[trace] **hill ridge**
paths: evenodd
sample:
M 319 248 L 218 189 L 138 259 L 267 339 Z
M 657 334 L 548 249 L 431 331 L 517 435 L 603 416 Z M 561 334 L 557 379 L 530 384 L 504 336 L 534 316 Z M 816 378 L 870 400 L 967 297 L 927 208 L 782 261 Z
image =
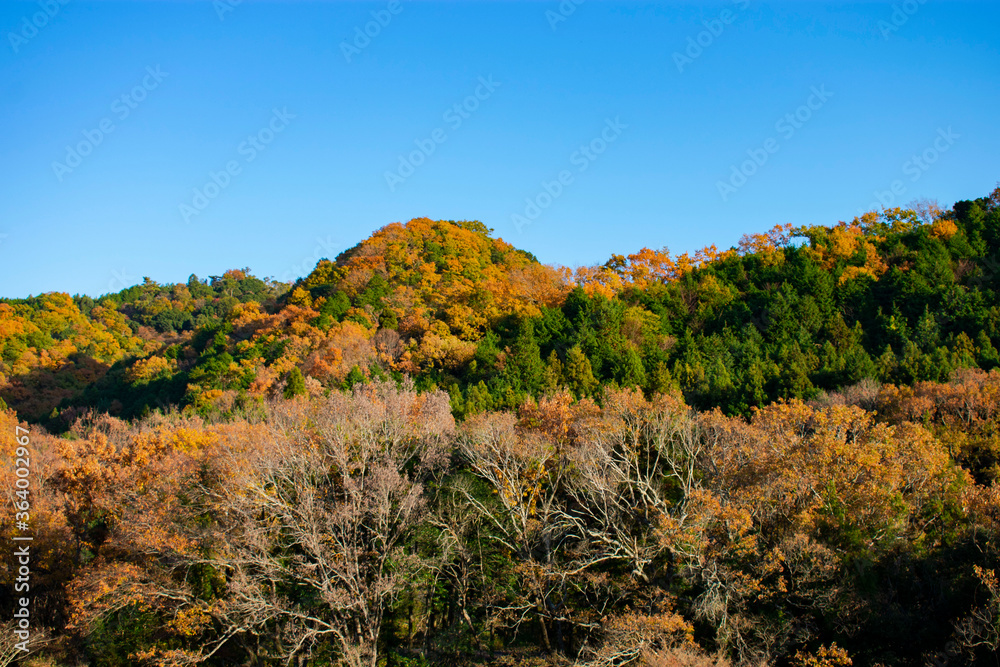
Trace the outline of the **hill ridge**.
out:
M 385 226 L 291 284 L 259 279 L 244 269 L 182 284 L 160 285 L 150 281 L 96 299 L 52 293 L 28 299 L 0 299 L 0 397 L 24 417 L 61 431 L 82 411 L 97 408 L 127 417 L 174 407 L 209 415 L 245 408 L 272 394 L 335 390 L 369 378 L 413 376 L 419 390 L 439 386 L 449 392 L 456 417 L 490 408 L 515 407 L 526 398 L 569 386 L 578 397 L 592 395 L 600 385 L 638 386 L 648 393 L 680 390 L 693 405 L 739 414 L 777 398 L 806 398 L 867 378 L 902 384 L 948 378 L 955 369 L 1000 365 L 1000 316 L 996 259 L 1000 246 L 1000 187 L 985 198 L 957 203 L 947 211 L 927 204 L 869 213 L 832 226 L 777 226 L 765 233 L 746 234 L 737 246 L 721 252 L 712 245 L 690 256 L 645 248 L 627 256 L 614 255 L 603 265 L 573 269 L 547 265 L 498 237 L 481 222 L 417 219 Z

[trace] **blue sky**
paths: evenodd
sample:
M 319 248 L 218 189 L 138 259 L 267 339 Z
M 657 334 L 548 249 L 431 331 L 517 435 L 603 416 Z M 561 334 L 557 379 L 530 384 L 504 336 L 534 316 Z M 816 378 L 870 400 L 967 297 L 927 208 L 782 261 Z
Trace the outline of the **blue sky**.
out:
M 707 245 L 732 246 L 742 234 L 781 224 L 833 224 L 890 197 L 899 205 L 923 196 L 947 203 L 988 194 L 1000 179 L 1000 38 L 1000 2 L 762 3 L 744 0 L 715 3 L 533 2 L 278 2 L 225 0 L 190 2 L 4 1 L 0 6 L 0 183 L 0 297 L 20 297 L 52 290 L 98 295 L 142 281 L 174 282 L 248 266 L 256 275 L 288 280 L 308 272 L 319 257 L 332 257 L 386 224 L 418 217 L 483 220 L 499 236 L 553 264 L 592 264 L 645 246 L 683 252 Z

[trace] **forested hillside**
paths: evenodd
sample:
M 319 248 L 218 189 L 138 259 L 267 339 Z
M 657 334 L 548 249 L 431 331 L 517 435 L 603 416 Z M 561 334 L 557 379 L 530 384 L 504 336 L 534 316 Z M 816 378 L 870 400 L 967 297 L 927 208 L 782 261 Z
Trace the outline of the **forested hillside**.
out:
M 5 486 L 15 509 L 28 502 L 28 529 L 0 515 L 0 538 L 31 533 L 34 665 L 544 665 L 615 666 L 997 664 L 1000 630 L 1000 190 L 978 200 L 875 212 L 831 226 L 777 227 L 723 251 L 711 246 L 689 256 L 647 249 L 578 270 L 543 265 L 478 222 L 418 219 L 389 225 L 291 285 L 253 277 L 247 269 L 176 285 L 144 284 L 97 298 L 52 294 L 0 302 L 0 443 L 5 480 L 15 480 L 16 458 L 31 454 L 30 494 Z M 10 557 L 2 572 L 4 618 L 12 618 L 17 563 Z M 9 622 L 0 641 L 0 661 L 17 654 Z
M 62 432 L 91 407 L 125 419 L 176 406 L 203 415 L 228 414 L 272 396 L 344 388 L 364 379 L 412 376 L 418 390 L 440 388 L 449 394 L 456 418 L 491 409 L 514 409 L 526 398 L 566 386 L 576 398 L 597 395 L 601 386 L 641 387 L 647 394 L 679 389 L 690 404 L 738 415 L 779 398 L 805 398 L 868 378 L 893 384 L 947 380 L 957 368 L 991 369 L 1000 364 L 1000 278 L 1000 193 L 956 204 L 952 209 L 888 210 L 832 226 L 778 227 L 765 234 L 748 234 L 737 247 L 721 253 L 713 246 L 690 256 L 646 249 L 577 270 L 540 265 L 533 256 L 496 239 L 482 223 L 419 220 L 389 225 L 333 261 L 322 260 L 311 274 L 291 286 L 258 279 L 239 269 L 203 282 L 193 275 L 186 285 L 144 284 L 96 299 L 56 294 L 0 303 L 0 397 L 22 416 Z

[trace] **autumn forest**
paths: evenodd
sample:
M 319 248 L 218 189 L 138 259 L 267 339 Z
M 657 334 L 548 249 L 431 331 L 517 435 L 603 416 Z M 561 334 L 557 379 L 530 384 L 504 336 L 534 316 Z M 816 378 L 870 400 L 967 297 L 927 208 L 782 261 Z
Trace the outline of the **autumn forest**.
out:
M 871 211 L 850 221 L 748 233 L 735 247 L 680 254 L 646 248 L 580 268 L 545 265 L 477 221 L 416 219 L 388 225 L 291 284 L 255 276 L 246 268 L 175 284 L 144 283 L 98 297 L 54 293 L 0 301 L 0 459 L 8 510 L 0 515 L 2 541 L 32 535 L 30 590 L 18 588 L 18 560 L 8 548 L 0 572 L 0 663 L 39 667 L 228 665 L 692 667 L 811 667 L 1000 664 L 1000 187 L 978 199 Z M 31 650 L 17 648 L 15 609 L 30 594 Z M 30 458 L 30 486 L 15 486 L 19 458 Z

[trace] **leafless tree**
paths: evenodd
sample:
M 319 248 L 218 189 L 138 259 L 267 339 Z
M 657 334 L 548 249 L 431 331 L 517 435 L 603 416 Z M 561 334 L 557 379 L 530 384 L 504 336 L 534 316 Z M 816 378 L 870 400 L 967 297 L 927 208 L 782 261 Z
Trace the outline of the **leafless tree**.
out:
M 406 541 L 426 513 L 425 482 L 441 470 L 453 424 L 447 395 L 440 392 L 418 394 L 409 381 L 400 389 L 389 381 L 357 386 L 351 394 L 334 393 L 325 400 L 275 402 L 264 425 L 234 430 L 190 489 L 190 507 L 174 516 L 174 530 L 197 547 L 167 554 L 165 539 L 159 553 L 145 553 L 158 564 L 158 578 L 146 574 L 128 575 L 119 588 L 147 599 L 172 600 L 174 623 L 183 620 L 189 635 L 201 638 L 197 650 L 176 650 L 141 657 L 163 664 L 194 664 L 241 644 L 257 664 L 301 664 L 321 646 L 351 667 L 373 667 L 378 661 L 378 642 L 384 615 L 410 576 L 428 565 L 406 548 Z M 184 581 L 195 566 L 208 566 L 225 580 L 216 599 L 203 602 Z M 210 528 L 201 527 L 210 516 Z
M 516 560 L 526 596 L 509 602 L 501 611 L 516 625 L 534 616 L 539 619 L 547 649 L 555 649 L 549 631 L 567 622 L 589 635 L 601 632 L 601 618 L 619 599 L 599 583 L 600 564 L 616 561 L 631 566 L 634 580 L 648 585 L 657 563 L 665 558 L 681 566 L 695 566 L 700 562 L 705 523 L 711 519 L 710 495 L 697 485 L 702 443 L 694 414 L 674 398 L 663 396 L 649 403 L 640 392 L 614 391 L 606 394 L 603 411 L 582 413 L 572 429 L 576 435 L 571 445 L 557 443 L 532 429 L 520 429 L 513 415 L 491 414 L 471 419 L 459 442 L 472 470 L 494 489 L 490 503 L 466 493 L 466 500 L 493 527 L 495 538 Z M 568 589 L 587 590 L 593 609 L 569 608 L 562 604 Z M 635 659 L 642 650 L 638 648 L 630 653 Z M 651 617 L 659 618 L 660 610 L 654 610 Z
M 278 404 L 272 413 L 270 442 L 249 452 L 239 451 L 231 464 L 237 478 L 225 486 L 220 502 L 226 514 L 225 533 L 218 535 L 218 564 L 229 578 L 223 616 L 232 633 L 274 625 L 285 630 L 279 651 L 286 659 L 305 654 L 320 641 L 328 638 L 350 666 L 376 665 L 378 640 L 384 614 L 410 574 L 424 566 L 402 544 L 424 513 L 423 482 L 444 463 L 443 440 L 453 427 L 447 397 L 442 393 L 418 395 L 410 385 L 399 391 L 389 382 L 357 387 L 352 395 L 336 394 L 303 410 L 290 403 Z
M 562 518 L 573 526 L 574 533 L 588 548 L 576 550 L 579 555 L 574 571 L 589 568 L 603 561 L 616 560 L 629 563 L 636 579 L 649 582 L 648 566 L 666 553 L 677 563 L 698 564 L 701 552 L 701 529 L 706 518 L 698 509 L 701 504 L 697 479 L 702 445 L 695 416 L 687 407 L 671 397 L 661 396 L 649 403 L 638 392 L 620 391 L 607 393 L 603 415 L 581 429 L 580 443 L 570 453 L 574 473 L 567 481 L 566 488 L 571 500 Z
M 565 583 L 559 570 L 556 554 L 566 536 L 569 527 L 565 522 L 561 488 L 566 466 L 554 443 L 540 433 L 518 430 L 515 416 L 504 413 L 491 413 L 471 418 L 459 439 L 459 446 L 473 471 L 493 488 L 496 499 L 487 503 L 466 490 L 464 496 L 473 509 L 491 526 L 493 538 L 514 558 L 526 593 L 523 597 L 508 601 L 494 609 L 501 621 L 515 627 L 532 618 L 538 618 L 546 649 L 555 650 L 549 625 L 565 622 L 564 611 L 559 603 L 559 590 Z

